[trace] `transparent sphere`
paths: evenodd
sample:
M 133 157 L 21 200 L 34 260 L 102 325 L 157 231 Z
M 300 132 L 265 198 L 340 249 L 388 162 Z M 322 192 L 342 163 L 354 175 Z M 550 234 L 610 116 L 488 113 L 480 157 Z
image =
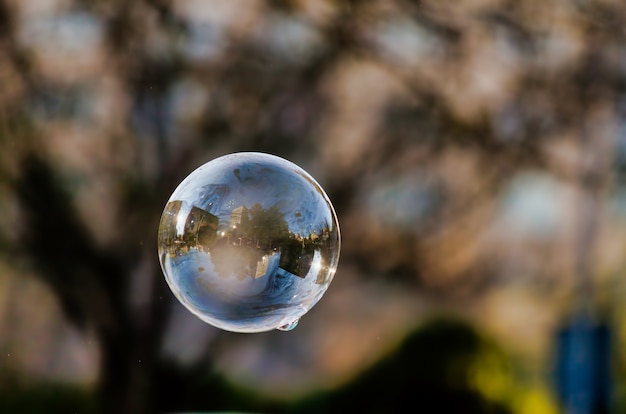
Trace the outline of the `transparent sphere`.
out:
M 242 152 L 219 157 L 194 170 L 175 190 L 167 203 L 161 218 L 158 235 L 158 254 L 166 280 L 179 301 L 202 320 L 221 329 L 237 332 L 260 332 L 275 329 L 292 330 L 300 318 L 318 302 L 332 281 L 338 263 L 340 248 L 340 232 L 333 206 L 322 188 L 307 172 L 285 159 L 264 153 Z

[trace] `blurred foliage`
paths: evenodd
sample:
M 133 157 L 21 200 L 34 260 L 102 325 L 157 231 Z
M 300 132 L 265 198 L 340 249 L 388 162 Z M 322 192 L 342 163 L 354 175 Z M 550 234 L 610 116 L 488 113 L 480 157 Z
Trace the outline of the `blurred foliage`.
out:
M 74 385 L 52 384 L 43 384 L 39 386 L 2 388 L 0 391 L 0 411 L 4 413 L 51 413 L 58 414 L 72 412 L 78 412 L 87 414 L 98 412 L 96 401 L 93 394 L 90 390 Z
M 417 407 L 421 410 L 428 411 L 476 413 L 512 413 L 509 401 L 497 400 L 504 394 L 497 392 L 493 401 L 489 399 L 489 387 L 505 387 L 510 375 L 505 357 L 496 349 L 492 349 L 471 327 L 457 320 L 434 320 L 409 335 L 392 354 L 383 359 L 346 386 L 333 393 L 302 401 L 300 405 L 304 413 L 357 411 L 362 412 L 404 412 L 409 407 Z
M 223 411 L 281 413 L 341 413 L 351 409 L 360 412 L 405 412 L 408 407 L 418 406 L 422 410 L 438 410 L 443 412 L 488 413 L 531 412 L 526 410 L 518 411 L 513 408 L 520 403 L 531 404 L 528 409 L 535 413 L 551 413 L 549 402 L 533 402 L 522 394 L 522 401 L 507 357 L 498 347 L 483 338 L 469 325 L 456 318 L 437 317 L 415 330 L 384 358 L 358 375 L 354 380 L 334 390 L 310 395 L 290 403 L 282 400 L 269 398 L 226 381 L 207 366 L 198 364 L 191 369 L 183 369 L 176 363 L 163 361 L 159 369 L 154 405 L 158 412 L 219 412 Z M 40 412 L 59 413 L 71 411 L 96 412 L 95 395 L 80 387 L 45 385 L 0 390 L 0 408 L 7 412 Z

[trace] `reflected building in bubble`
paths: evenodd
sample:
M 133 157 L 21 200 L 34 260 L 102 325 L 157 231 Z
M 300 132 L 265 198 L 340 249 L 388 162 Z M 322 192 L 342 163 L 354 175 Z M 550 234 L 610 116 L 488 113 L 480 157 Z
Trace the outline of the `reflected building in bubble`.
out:
M 194 243 L 199 249 L 204 250 L 209 248 L 215 244 L 217 240 L 217 233 L 219 220 L 218 217 L 204 210 L 197 207 L 192 207 L 189 213 L 185 227 L 185 234 L 191 235 L 192 243 Z
M 241 206 L 236 208 L 235 208 L 230 215 L 230 227 L 233 228 L 242 223 L 242 217 L 247 216 L 248 212 L 248 210 L 245 206 Z
M 177 252 L 182 248 L 182 237 L 180 237 L 177 231 L 178 217 L 183 205 L 183 200 L 175 200 L 168 202 L 162 215 L 159 229 L 158 240 L 159 246 L 165 246 L 167 251 L 166 252 L 170 257 L 175 257 Z M 165 252 L 160 253 L 165 255 Z
M 219 221 L 218 217 L 200 208 L 193 206 L 190 208 L 181 200 L 175 200 L 169 202 L 164 210 L 159 230 L 159 244 L 169 246 L 168 252 L 172 257 L 179 255 L 188 253 L 190 248 L 196 248 L 202 251 L 206 250 L 213 246 L 217 241 L 217 235 Z

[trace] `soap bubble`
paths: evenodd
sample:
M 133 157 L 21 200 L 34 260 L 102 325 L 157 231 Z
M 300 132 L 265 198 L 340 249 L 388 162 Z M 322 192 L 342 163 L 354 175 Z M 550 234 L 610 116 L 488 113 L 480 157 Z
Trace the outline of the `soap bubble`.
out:
M 173 293 L 183 305 L 205 322 L 222 329 L 235 332 L 259 332 L 277 329 L 285 331 L 293 329 L 300 318 L 318 302 L 332 281 L 338 263 L 340 248 L 340 232 L 333 206 L 322 188 L 307 172 L 285 159 L 264 153 L 242 152 L 219 157 L 194 170 L 175 190 L 167 203 L 161 218 L 158 236 L 158 254 L 165 277 Z

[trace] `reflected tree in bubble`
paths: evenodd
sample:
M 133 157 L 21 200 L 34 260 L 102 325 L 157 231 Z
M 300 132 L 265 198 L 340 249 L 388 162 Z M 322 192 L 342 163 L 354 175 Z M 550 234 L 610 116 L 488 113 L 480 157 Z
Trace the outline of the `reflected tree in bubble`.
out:
M 289 330 L 293 328 L 301 317 L 318 302 L 332 281 L 338 262 L 340 247 L 340 234 L 336 216 L 330 200 L 316 181 L 300 167 L 279 157 L 261 153 L 234 153 L 211 161 L 191 173 L 176 189 L 165 207 L 159 229 L 159 258 L 167 281 L 175 296 L 192 312 L 204 321 L 223 329 L 238 332 L 260 332 L 275 329 Z

